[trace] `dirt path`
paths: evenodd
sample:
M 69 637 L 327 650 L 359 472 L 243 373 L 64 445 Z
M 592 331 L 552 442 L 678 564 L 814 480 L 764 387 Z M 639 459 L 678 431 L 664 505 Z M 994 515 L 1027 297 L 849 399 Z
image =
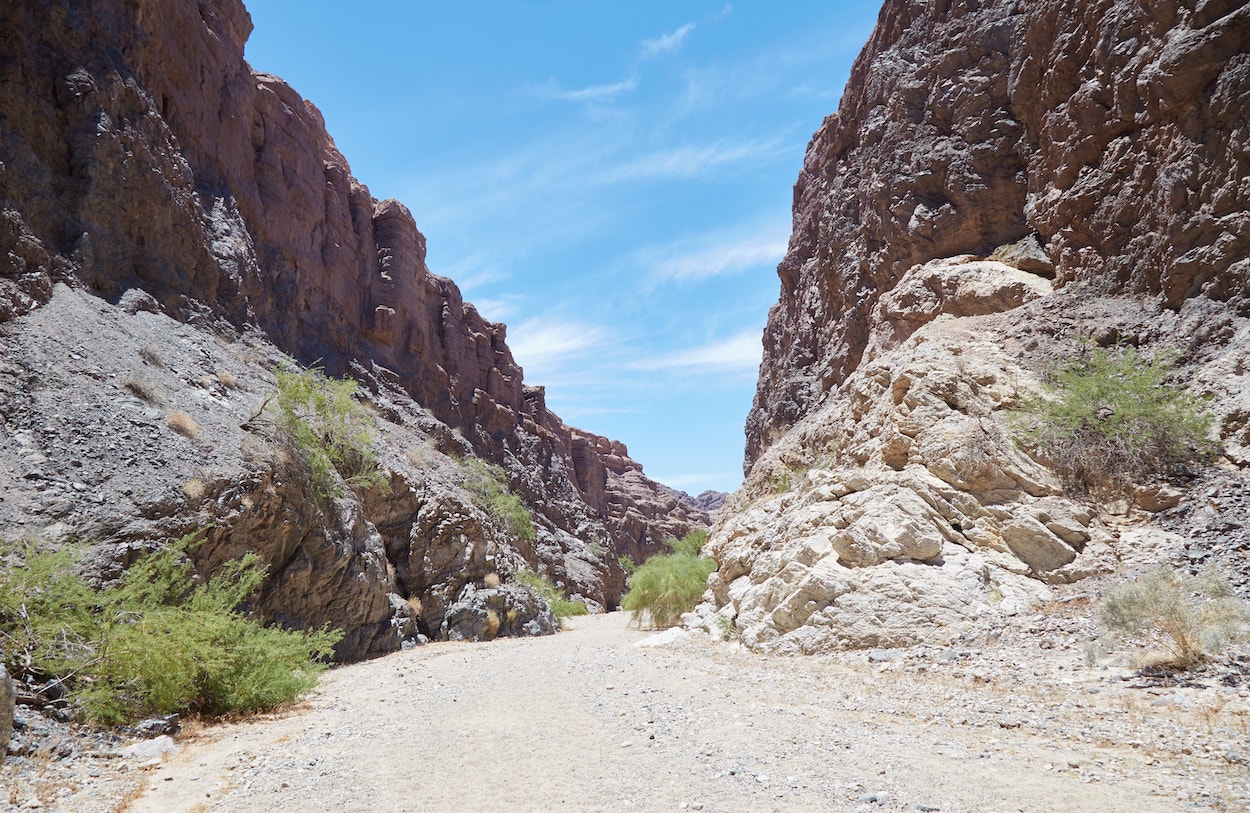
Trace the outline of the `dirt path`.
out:
M 1118 741 L 1117 731 L 1136 731 L 1129 708 L 1109 698 L 1069 721 L 1031 722 L 1044 701 L 981 682 L 870 669 L 866 660 L 760 658 L 699 637 L 660 648 L 633 647 L 648 634 L 628 629 L 620 613 L 578 620 L 574 630 L 549 638 L 501 640 L 490 644 L 436 644 L 332 672 L 303 711 L 216 729 L 152 773 L 146 794 L 129 809 L 138 813 L 186 811 L 601 811 L 637 810 L 812 811 L 897 810 L 988 811 L 1174 811 L 1182 809 L 1235 809 L 1238 788 L 1250 787 L 1245 767 L 1221 760 L 1177 762 L 1138 741 Z M 1064 737 L 1070 723 L 1082 733 Z

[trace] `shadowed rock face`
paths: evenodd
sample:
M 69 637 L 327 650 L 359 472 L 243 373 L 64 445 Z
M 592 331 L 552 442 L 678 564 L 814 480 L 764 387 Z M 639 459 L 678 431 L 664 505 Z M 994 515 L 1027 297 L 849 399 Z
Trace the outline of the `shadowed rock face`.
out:
M 0 8 L 0 284 L 0 325 L 13 336 L 30 327 L 28 315 L 52 301 L 58 282 L 101 298 L 129 314 L 157 311 L 226 342 L 245 334 L 300 360 L 360 379 L 389 418 L 423 420 L 422 432 L 456 430 L 468 445 L 442 444 L 457 455 L 471 450 L 504 466 L 511 487 L 535 512 L 540 538 L 520 557 L 596 603 L 615 604 L 624 582 L 616 554 L 639 556 L 708 519 L 689 497 L 648 480 L 621 444 L 567 427 L 547 409 L 541 388 L 527 387 L 506 343 L 505 326 L 484 320 L 451 282 L 426 268 L 425 240 L 408 209 L 394 200 L 378 201 L 351 174 L 315 107 L 278 78 L 252 71 L 242 57 L 251 19 L 238 0 L 94 0 L 88 3 L 19 1 Z M 410 497 L 421 485 L 403 476 L 402 495 L 391 503 L 374 499 L 340 518 L 342 527 L 318 530 L 312 506 L 297 507 L 298 522 L 278 528 L 285 540 L 271 556 L 276 566 L 298 565 L 297 548 L 340 549 L 370 560 L 338 571 L 343 584 L 372 582 L 448 606 L 460 586 L 490 570 L 484 549 L 437 525 L 427 502 Z M 424 565 L 397 568 L 409 586 L 397 584 L 381 550 L 447 558 L 432 577 Z M 245 520 L 226 547 L 237 552 L 259 543 L 274 523 Z M 90 528 L 120 542 L 142 538 L 89 506 Z M 381 592 L 361 599 L 370 625 L 386 627 L 387 601 Z M 428 554 L 412 528 L 427 528 L 433 539 L 458 539 L 456 551 Z M 278 598 L 271 607 L 319 625 L 341 609 L 293 610 Z M 54 386 L 40 371 L 13 368 L 28 390 Z M 290 496 L 293 486 L 260 473 L 257 488 Z M 603 551 L 575 565 L 565 555 L 586 545 Z M 32 412 L 8 428 L 8 436 L 40 423 Z M 304 575 L 292 582 L 287 598 L 315 586 Z M 377 539 L 374 520 L 406 538 Z M 475 562 L 470 573 L 449 577 L 455 563 Z M 366 641 L 355 652 L 375 651 Z
M 1133 0 L 1051 0 L 1040 2 L 949 0 L 927 3 L 887 0 L 869 42 L 855 64 L 840 107 L 814 134 L 794 194 L 794 230 L 780 270 L 781 298 L 770 314 L 757 396 L 747 423 L 746 467 L 856 369 L 869 342 L 878 303 L 916 263 L 967 254 L 986 257 L 1000 247 L 1025 241 L 1011 265 L 1053 277 L 1060 286 L 1087 279 L 1105 290 L 1154 296 L 1169 309 L 1198 294 L 1244 308 L 1250 272 L 1250 187 L 1250 127 L 1243 112 L 1250 89 L 1250 8 L 1237 0 L 1137 2 Z

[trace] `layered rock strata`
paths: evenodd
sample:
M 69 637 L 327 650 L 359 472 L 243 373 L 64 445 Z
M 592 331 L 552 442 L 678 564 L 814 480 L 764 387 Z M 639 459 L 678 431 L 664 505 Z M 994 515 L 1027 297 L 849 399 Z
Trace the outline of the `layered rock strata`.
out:
M 1250 128 L 1242 112 L 1250 91 L 1250 8 L 1233 0 L 1141 4 L 1120 0 L 1033 3 L 887 0 L 869 43 L 856 62 L 839 109 L 813 136 L 795 191 L 794 232 L 779 272 L 782 297 L 769 314 L 757 398 L 747 422 L 747 483 L 722 511 L 707 548 L 721 565 L 695 622 L 717 632 L 733 628 L 752 648 L 802 652 L 860 646 L 898 646 L 991 631 L 1002 618 L 1047 595 L 1046 586 L 1165 556 L 1183 544 L 1182 535 L 1140 523 L 1146 513 L 1168 511 L 1184 498 L 1185 479 L 1140 484 L 1130 507 L 1088 504 L 1066 495 L 1044 456 L 1020 450 L 1010 414 L 1060 359 L 1081 354 L 1089 342 L 1178 350 L 1191 385 L 1209 395 L 1232 480 L 1245 483 L 1246 369 L 1250 267 Z
M 450 280 L 432 274 L 425 263 L 425 239 L 402 203 L 376 200 L 351 174 L 315 107 L 278 78 L 252 71 L 242 57 L 251 22 L 240 1 L 95 0 L 88 3 L 12 3 L 0 9 L 0 256 L 0 327 L 6 346 L 5 467 L 14 488 L 0 509 L 8 535 L 54 526 L 48 536 L 97 540 L 116 564 L 161 534 L 209 517 L 215 524 L 203 553 L 206 568 L 245 549 L 261 549 L 274 567 L 266 606 L 274 616 L 294 625 L 332 623 L 352 630 L 341 653 L 352 658 L 398 646 L 389 629 L 411 627 L 386 594 L 423 600 L 436 628 L 461 591 L 493 570 L 496 555 L 542 571 L 595 606 L 614 605 L 625 580 L 616 555 L 645 553 L 707 518 L 688 497 L 649 481 L 621 444 L 567 427 L 547 409 L 541 388 L 527 387 L 507 345 L 505 326 L 484 320 Z M 429 446 L 443 458 L 474 453 L 504 466 L 511 489 L 532 509 L 539 529 L 534 543 L 496 539 L 480 509 L 472 508 L 397 450 L 388 453 L 394 496 L 348 500 L 329 518 L 299 497 L 300 485 L 281 461 L 237 429 L 260 404 L 283 355 L 361 380 L 384 420 L 408 429 L 382 428 L 386 441 Z M 200 449 L 225 474 L 202 477 L 190 467 L 195 441 L 166 443 L 165 410 L 184 403 L 220 447 Z M 114 444 L 90 440 L 121 420 L 115 407 L 152 432 L 145 453 Z M 214 379 L 218 366 L 251 383 L 246 393 Z M 74 442 L 91 444 L 100 459 L 71 461 Z M 145 362 L 140 349 L 178 359 L 163 367 Z M 50 358 L 43 347 L 81 347 L 76 356 Z M 208 484 L 188 496 L 180 487 L 191 478 Z M 118 338 L 111 346 L 91 334 L 97 329 Z M 75 480 L 74 468 L 96 472 Z

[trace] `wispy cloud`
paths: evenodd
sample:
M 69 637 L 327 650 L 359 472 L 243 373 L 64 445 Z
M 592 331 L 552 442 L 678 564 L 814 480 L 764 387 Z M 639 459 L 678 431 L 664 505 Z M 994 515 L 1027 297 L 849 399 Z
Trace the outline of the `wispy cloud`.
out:
M 529 319 L 509 329 L 509 345 L 515 358 L 526 371 L 526 378 L 533 383 L 544 383 L 539 379 L 558 374 L 566 362 L 583 357 L 600 349 L 608 339 L 609 333 L 604 327 L 576 322 L 537 317 Z
M 771 214 L 758 220 L 741 222 L 729 228 L 719 228 L 708 232 L 663 243 L 644 245 L 634 252 L 628 261 L 631 267 L 645 270 L 648 291 L 663 283 L 696 283 L 709 278 L 732 275 L 751 270 L 775 266 L 783 257 L 788 244 L 790 225 L 788 220 Z
M 550 99 L 575 102 L 592 102 L 603 103 L 610 102 L 622 95 L 634 91 L 638 86 L 639 80 L 636 74 L 632 74 L 619 82 L 595 85 L 573 90 L 564 90 L 557 84 L 552 82 L 542 88 L 541 95 Z
M 474 298 L 471 303 L 486 320 L 493 322 L 505 322 L 519 311 L 516 297 L 505 296 L 500 298 Z
M 703 175 L 710 171 L 734 164 L 757 161 L 776 156 L 781 151 L 781 142 L 776 139 L 763 139 L 743 142 L 730 142 L 720 141 L 699 145 L 688 145 L 648 153 L 618 165 L 606 168 L 597 179 L 604 183 L 664 178 L 691 178 Z
M 788 241 L 784 236 L 761 235 L 731 242 L 718 244 L 659 260 L 653 267 L 653 273 L 661 278 L 676 282 L 699 280 L 715 276 L 737 273 L 761 265 L 775 265 L 784 255 Z
M 728 338 L 674 353 L 635 363 L 637 369 L 660 370 L 674 370 L 685 369 L 697 372 L 757 371 L 762 355 L 762 343 L 759 330 L 747 330 Z
M 655 38 L 644 40 L 641 45 L 640 59 L 651 59 L 665 54 L 674 53 L 680 50 L 686 38 L 696 27 L 694 23 L 686 23 L 674 31 Z

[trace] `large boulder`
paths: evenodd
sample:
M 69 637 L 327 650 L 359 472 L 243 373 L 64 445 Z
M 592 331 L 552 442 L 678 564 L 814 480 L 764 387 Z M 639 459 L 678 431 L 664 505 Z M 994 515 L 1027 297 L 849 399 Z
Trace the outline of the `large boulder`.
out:
M 493 587 L 478 588 L 472 585 L 467 586 L 457 599 L 448 609 L 442 625 L 443 637 L 449 640 L 487 641 L 500 637 L 528 636 L 554 634 L 559 628 L 559 623 L 547 602 L 530 589 L 518 584 L 512 583 Z

